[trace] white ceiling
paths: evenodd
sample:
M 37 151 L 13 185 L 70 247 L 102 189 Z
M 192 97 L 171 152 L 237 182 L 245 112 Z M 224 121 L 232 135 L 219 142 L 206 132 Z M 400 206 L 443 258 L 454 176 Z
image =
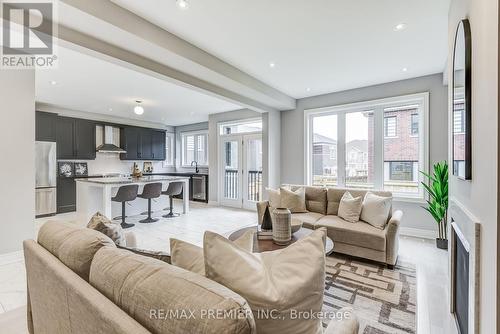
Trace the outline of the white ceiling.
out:
M 207 121 L 209 114 L 239 109 L 240 106 L 169 82 L 77 51 L 59 46 L 58 53 L 58 67 L 54 69 L 37 70 L 36 77 L 36 101 L 42 103 L 77 111 L 89 112 L 144 121 L 153 122 L 174 126 Z M 142 100 L 145 113 L 139 116 L 134 113 L 135 100 Z M 57 85 L 52 85 L 50 81 L 56 81 Z
M 180 10 L 175 4 L 175 0 L 111 0 L 115 3 L 156 24 L 287 94 L 298 98 L 437 73 L 444 70 L 447 54 L 447 19 L 450 0 L 272 0 L 189 0 L 189 10 Z M 407 29 L 397 32 L 393 31 L 394 26 L 403 22 L 407 24 Z M 274 62 L 277 66 L 271 70 L 269 62 Z

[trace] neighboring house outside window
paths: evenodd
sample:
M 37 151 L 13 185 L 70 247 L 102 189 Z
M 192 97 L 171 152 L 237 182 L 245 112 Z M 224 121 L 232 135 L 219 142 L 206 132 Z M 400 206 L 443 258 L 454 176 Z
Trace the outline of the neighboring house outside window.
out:
M 419 131 L 419 117 L 418 113 L 415 113 L 411 114 L 411 135 L 414 136 L 418 135 Z

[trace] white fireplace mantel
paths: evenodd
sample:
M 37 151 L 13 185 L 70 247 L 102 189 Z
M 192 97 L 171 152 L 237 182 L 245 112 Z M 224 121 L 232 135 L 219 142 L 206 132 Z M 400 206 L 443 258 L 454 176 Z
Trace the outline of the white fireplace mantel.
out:
M 450 308 L 451 312 L 454 312 L 454 262 L 456 240 L 453 231 L 455 232 L 469 254 L 469 298 L 468 333 L 480 334 L 479 322 L 480 286 L 480 224 L 478 219 L 472 214 L 459 202 L 452 197 L 449 204 L 449 224 L 448 235 L 450 239 L 449 262 L 450 284 L 449 283 Z

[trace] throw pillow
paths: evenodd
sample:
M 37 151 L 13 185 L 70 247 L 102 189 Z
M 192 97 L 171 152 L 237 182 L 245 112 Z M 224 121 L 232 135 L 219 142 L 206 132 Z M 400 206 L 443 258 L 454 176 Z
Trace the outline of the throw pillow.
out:
M 361 215 L 361 220 L 362 220 L 379 229 L 384 229 L 386 223 L 387 223 L 392 205 L 392 197 L 384 197 L 376 195 L 370 192 L 367 192 L 364 199 L 363 204 Z
M 206 276 L 234 291 L 247 300 L 254 315 L 258 334 L 277 333 L 297 334 L 302 333 L 322 333 L 322 320 L 304 316 L 293 317 L 299 314 L 317 314 L 322 309 L 325 278 L 325 260 L 324 245 L 326 234 L 326 228 L 316 230 L 306 237 L 279 251 L 264 252 L 259 254 L 254 254 L 236 246 L 225 238 L 215 233 L 207 231 L 204 236 L 204 252 Z M 265 314 L 273 316 L 266 318 Z
M 171 264 L 198 274 L 205 276 L 205 265 L 203 248 L 197 246 L 187 242 L 173 238 L 170 238 L 170 256 Z M 255 231 L 248 231 L 233 242 L 237 246 L 252 253 L 253 247 L 254 235 Z
M 126 247 L 126 241 L 124 233 L 122 228 L 119 224 L 114 222 L 110 220 L 99 212 L 97 212 L 90 220 L 86 227 L 100 232 L 104 234 L 114 241 L 117 246 L 121 246 Z
M 272 208 L 271 211 L 272 213 L 272 209 L 279 207 L 281 207 L 281 198 L 280 189 L 265 188 L 268 193 L 269 203 L 270 208 Z
M 360 216 L 362 209 L 363 200 L 362 196 L 354 198 L 350 192 L 346 191 L 342 197 L 340 201 L 338 212 L 338 216 L 349 222 L 355 223 L 355 222 L 359 221 Z
M 287 208 L 293 213 L 303 213 L 307 212 L 305 198 L 305 188 L 301 187 L 295 191 L 293 191 L 283 187 L 280 187 L 281 202 L 279 207 Z

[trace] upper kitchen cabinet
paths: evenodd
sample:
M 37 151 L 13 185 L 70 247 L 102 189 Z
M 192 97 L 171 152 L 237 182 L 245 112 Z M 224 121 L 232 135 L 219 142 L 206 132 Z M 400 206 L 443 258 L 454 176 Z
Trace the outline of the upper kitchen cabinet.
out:
M 165 131 L 129 126 L 125 126 L 121 132 L 121 145 L 123 149 L 127 151 L 127 153 L 121 154 L 120 157 L 123 160 L 165 160 Z
M 35 135 L 36 141 L 40 141 L 55 142 L 56 140 L 56 125 L 57 115 L 53 113 L 44 112 L 36 111 Z
M 152 142 L 152 154 L 153 160 L 165 160 L 166 156 L 166 135 L 164 131 L 151 130 Z
M 57 156 L 58 159 L 69 159 L 94 160 L 96 156 L 95 122 L 89 120 L 69 118 L 70 117 L 57 117 L 56 128 Z

